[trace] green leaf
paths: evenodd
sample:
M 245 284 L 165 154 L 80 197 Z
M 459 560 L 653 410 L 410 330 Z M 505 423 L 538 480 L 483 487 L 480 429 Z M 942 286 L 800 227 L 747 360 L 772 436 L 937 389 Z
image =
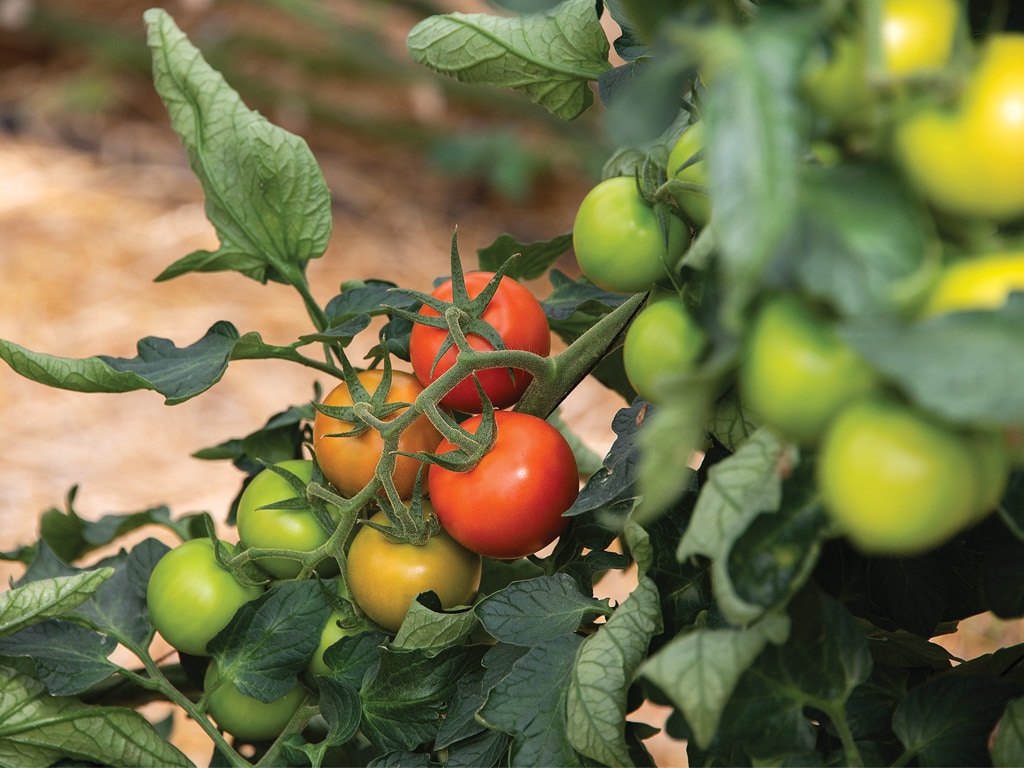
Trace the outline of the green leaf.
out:
M 511 88 L 525 93 L 529 98 L 563 119 L 572 120 L 594 103 L 590 86 L 608 67 L 609 44 L 592 0 L 567 0 L 548 12 L 507 18 L 477 13 L 454 13 L 428 17 L 412 28 L 407 38 L 407 49 L 415 61 L 435 71 L 464 82 L 497 88 Z
M 163 272 L 157 279 L 167 279 L 192 271 L 234 270 L 262 282 L 271 276 L 296 285 L 305 282 L 301 271 L 308 260 L 322 256 L 329 242 L 332 224 L 330 193 L 315 159 L 303 140 L 274 125 L 244 105 L 239 96 L 205 60 L 164 10 L 150 9 L 144 14 L 153 61 L 154 81 L 205 194 L 207 216 L 216 229 L 221 243 L 216 252 L 198 251 L 183 258 Z
M 940 766 L 987 765 L 990 761 L 988 744 L 991 733 L 1009 701 L 1020 693 L 1019 687 L 989 676 L 952 673 L 934 678 L 911 690 L 895 711 L 892 723 L 893 729 L 909 754 L 917 757 L 920 765 Z
M 991 753 L 993 764 L 999 768 L 1010 768 L 1014 766 L 1024 765 L 1024 698 L 1017 698 L 1008 704 L 998 724 L 992 746 Z
M 381 632 L 362 632 L 358 634 L 343 637 L 324 652 L 324 661 L 332 671 L 331 677 L 338 680 L 345 680 L 358 690 L 367 673 L 378 664 L 378 649 L 390 639 Z
M 208 649 L 215 660 L 222 679 L 232 681 L 243 694 L 263 702 L 271 702 L 286 694 L 295 684 L 296 675 L 305 670 L 319 641 L 319 632 L 311 632 L 309 627 L 323 627 L 331 608 L 317 580 L 278 582 L 258 598 L 242 606 L 224 629 L 209 642 Z
M 119 667 L 108 658 L 117 646 L 117 639 L 69 622 L 52 619 L 25 628 L 10 636 L 0 639 L 0 656 L 30 658 L 34 663 L 37 677 L 45 684 L 48 692 L 55 696 L 72 696 L 80 694 L 114 674 Z
M 715 86 L 709 92 L 705 119 L 708 124 L 706 152 L 710 187 L 714 209 L 710 224 L 721 252 L 725 291 L 724 319 L 728 326 L 735 326 L 748 301 L 761 289 L 764 271 L 781 237 L 788 231 L 796 211 L 798 196 L 797 178 L 803 146 L 796 88 L 810 26 L 792 14 L 775 13 L 763 8 L 756 24 L 734 28 L 719 27 L 703 41 L 711 56 L 705 67 Z
M 549 279 L 553 288 L 552 292 L 541 302 L 548 320 L 550 328 L 566 343 L 571 343 L 578 338 L 601 318 L 609 313 L 629 298 L 625 295 L 611 293 L 597 287 L 582 278 L 574 281 L 558 270 L 550 270 Z
M 73 698 L 50 696 L 42 684 L 12 667 L 0 664 L 0 765 L 50 765 L 62 759 L 130 768 L 178 766 L 193 766 L 187 757 L 165 740 L 143 716 L 133 710 L 109 707 L 89 707 Z
M 596 633 L 585 639 L 578 652 L 567 694 L 567 717 L 569 741 L 578 752 L 604 765 L 627 765 L 632 763 L 626 736 L 627 693 L 638 669 L 645 658 L 650 639 L 662 630 L 658 588 L 648 576 L 641 575 L 637 586 Z M 637 551 L 650 546 L 642 529 L 634 523 L 630 529 L 632 540 L 630 550 L 636 556 Z
M 608 612 L 607 600 L 598 600 L 582 593 L 572 578 L 563 573 L 514 583 L 480 601 L 474 610 L 487 632 L 498 640 L 512 644 L 528 646 L 576 631 L 582 622 Z
M 953 422 L 972 425 L 1012 426 L 1024 423 L 1024 391 L 1017 385 L 1024 375 L 1024 296 L 1013 294 L 1006 305 L 999 310 L 955 313 L 907 324 L 866 319 L 839 326 L 840 335 L 885 377 L 908 394 L 911 399 L 926 409 Z
M 0 637 L 5 637 L 45 619 L 65 616 L 91 597 L 94 592 L 115 573 L 113 568 L 98 568 L 73 575 L 36 580 L 0 594 Z
M 479 622 L 471 610 L 455 612 L 435 612 L 418 600 L 414 600 L 396 636 L 391 644 L 392 648 L 400 650 L 418 649 L 428 652 L 437 652 L 447 647 L 458 644 L 467 638 Z
M 642 669 L 642 674 L 660 687 L 685 716 L 698 746 L 707 748 L 716 732 L 724 709 L 739 679 L 768 643 L 782 644 L 789 635 L 789 619 L 783 612 L 769 613 L 746 629 L 699 628 L 678 636 L 647 660 Z
M 680 561 L 695 555 L 704 555 L 712 559 L 712 581 L 715 597 L 725 617 L 733 624 L 742 626 L 758 618 L 765 611 L 764 607 L 744 600 L 736 593 L 728 568 L 728 555 L 734 544 L 760 514 L 778 510 L 782 496 L 782 483 L 779 463 L 786 458 L 787 448 L 776 435 L 767 430 L 759 430 L 733 454 L 712 467 L 695 506 L 693 518 L 676 552 Z
M 600 468 L 590 476 L 577 498 L 565 515 L 573 517 L 610 507 L 621 502 L 630 502 L 630 507 L 638 495 L 636 480 L 640 460 L 637 443 L 641 425 L 648 410 L 641 400 L 626 408 L 620 409 L 612 419 L 611 427 L 616 436 Z
M 542 277 L 556 261 L 572 247 L 572 233 L 566 233 L 546 241 L 521 243 L 509 234 L 502 234 L 489 246 L 477 250 L 480 268 L 487 271 L 496 271 L 499 266 L 513 256 L 519 257 L 504 274 L 519 280 L 530 280 Z
M 363 712 L 362 731 L 380 752 L 410 750 L 435 739 L 444 714 L 451 708 L 455 691 L 461 677 L 478 667 L 485 649 L 479 646 L 454 646 L 432 656 L 420 651 L 400 651 L 381 648 L 379 652 L 380 663 L 370 674 L 360 689 Z
M 570 745 L 566 729 L 566 699 L 577 653 L 583 639 L 574 634 L 563 634 L 533 647 L 515 661 L 510 670 L 489 689 L 485 703 L 477 716 L 490 727 L 512 735 L 511 766 L 561 766 L 565 768 L 580 765 L 579 758 Z
M 260 472 L 264 467 L 261 460 L 271 464 L 302 457 L 302 445 L 306 435 L 305 426 L 315 418 L 315 410 L 311 403 L 303 406 L 293 406 L 273 416 L 259 429 L 241 438 L 233 438 L 216 445 L 194 452 L 192 457 L 205 460 L 229 460 L 237 467 L 251 475 Z
M 358 692 L 354 686 L 347 681 L 324 677 L 318 681 L 320 694 L 319 703 L 320 712 L 328 724 L 328 733 L 324 740 L 317 746 L 321 761 L 327 749 L 344 744 L 353 738 L 358 728 L 361 718 L 361 710 Z

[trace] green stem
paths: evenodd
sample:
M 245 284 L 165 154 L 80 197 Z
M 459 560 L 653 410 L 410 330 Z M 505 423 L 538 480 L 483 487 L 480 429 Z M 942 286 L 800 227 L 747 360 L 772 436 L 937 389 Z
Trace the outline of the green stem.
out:
M 119 672 L 142 687 L 160 691 L 165 694 L 168 700 L 180 707 L 203 729 L 232 768 L 251 768 L 251 763 L 235 751 L 214 724 L 197 705 L 170 682 L 163 671 L 151 657 L 144 647 L 121 637 L 122 643 L 143 663 L 148 677 L 144 676 L 123 668 Z
M 818 706 L 828 716 L 840 739 L 844 752 L 844 764 L 853 768 L 860 768 L 864 763 L 847 719 L 845 709 L 841 704 L 837 706 L 830 702 L 826 706 Z
M 513 410 L 547 418 L 565 398 L 616 345 L 627 327 L 646 299 L 646 294 L 636 294 L 600 320 L 557 356 L 547 359 L 553 371 L 548 377 L 536 378 Z

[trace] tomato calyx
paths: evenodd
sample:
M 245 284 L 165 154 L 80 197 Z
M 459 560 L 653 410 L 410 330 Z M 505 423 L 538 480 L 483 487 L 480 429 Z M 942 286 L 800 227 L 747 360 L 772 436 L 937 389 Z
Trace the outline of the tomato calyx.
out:
M 452 237 L 450 270 L 452 290 L 452 301 L 446 301 L 427 293 L 404 288 L 392 288 L 391 290 L 412 297 L 438 314 L 431 315 L 395 308 L 394 313 L 415 323 L 449 331 L 448 335 L 438 349 L 431 368 L 431 375 L 444 354 L 455 345 L 461 353 L 475 353 L 467 339 L 467 335 L 476 335 L 486 340 L 496 352 L 506 350 L 505 343 L 498 331 L 482 317 L 495 294 L 502 279 L 517 257 L 513 256 L 500 265 L 491 277 L 486 286 L 476 297 L 470 298 L 458 250 L 456 230 Z
M 422 471 L 417 478 L 414 494 L 407 505 L 399 499 L 389 499 L 379 505 L 388 522 L 386 526 L 367 519 L 359 519 L 359 525 L 372 527 L 392 542 L 420 546 L 425 545 L 428 540 L 439 533 L 441 529 L 438 519 L 432 511 L 425 513 L 422 491 Z
M 387 421 L 400 411 L 408 408 L 413 404 L 404 402 L 387 403 L 386 398 L 391 389 L 392 379 L 392 370 L 389 357 L 384 356 L 381 382 L 374 392 L 370 393 L 359 379 L 357 371 L 351 364 L 344 353 L 340 354 L 343 378 L 353 401 L 353 406 L 331 406 L 316 402 L 312 403 L 314 409 L 328 417 L 352 424 L 352 429 L 327 435 L 332 438 L 354 437 L 362 434 L 372 428 L 382 433 L 386 428 Z

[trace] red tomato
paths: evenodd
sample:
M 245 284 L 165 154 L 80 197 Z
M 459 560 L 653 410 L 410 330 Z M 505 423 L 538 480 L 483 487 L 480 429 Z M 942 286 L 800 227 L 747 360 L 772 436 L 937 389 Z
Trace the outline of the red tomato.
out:
M 528 351 L 543 356 L 549 355 L 551 342 L 547 319 L 539 302 L 528 289 L 511 278 L 504 277 L 481 317 L 494 327 L 507 349 Z M 414 373 L 425 387 L 455 365 L 458 351 L 454 345 L 445 351 L 435 366 L 434 360 L 449 334 L 447 330 L 417 323 L 411 332 L 410 355 Z M 512 375 L 506 367 L 481 370 L 476 373 L 485 392 L 496 408 L 503 408 L 516 403 L 533 378 L 523 370 L 515 370 Z M 441 399 L 441 404 L 466 413 L 479 413 L 482 409 L 481 400 L 471 377 L 466 377 Z M 465 277 L 469 297 L 473 298 L 480 294 L 494 274 L 490 272 L 469 272 Z M 473 349 L 483 351 L 492 350 L 493 346 L 482 337 L 471 333 L 467 338 Z M 452 287 L 450 279 L 436 289 L 431 295 L 447 302 L 452 299 Z M 440 314 L 428 306 L 421 309 L 421 315 L 436 317 Z
M 429 468 L 428 486 L 435 511 L 444 529 L 457 541 L 472 551 L 498 559 L 514 559 L 532 554 L 550 544 L 562 531 L 569 520 L 563 514 L 575 501 L 579 488 L 578 467 L 570 446 L 558 430 L 543 419 L 518 412 L 500 411 L 495 413 L 497 434 L 493 447 L 476 466 L 465 472 L 449 471 L 435 464 Z M 483 418 L 474 415 L 463 423 L 464 428 L 475 434 Z M 454 445 L 443 439 L 436 453 L 454 450 Z

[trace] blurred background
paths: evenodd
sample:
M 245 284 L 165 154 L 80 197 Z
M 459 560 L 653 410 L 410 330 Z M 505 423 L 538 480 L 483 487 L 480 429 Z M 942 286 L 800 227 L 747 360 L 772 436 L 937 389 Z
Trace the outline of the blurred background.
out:
M 314 294 L 323 304 L 344 280 L 378 277 L 423 290 L 447 270 L 451 233 L 457 227 L 465 266 L 473 268 L 477 251 L 506 231 L 525 243 L 569 231 L 577 206 L 608 155 L 599 105 L 573 123 L 561 122 L 516 94 L 474 88 L 432 75 L 405 56 L 407 30 L 428 14 L 452 11 L 494 11 L 481 0 L 172 0 L 163 6 L 250 106 L 308 141 L 332 190 L 335 224 L 331 248 L 307 269 Z M 288 344 L 311 327 L 294 290 L 278 284 L 261 285 L 236 274 L 189 274 L 161 284 L 152 280 L 166 265 L 194 250 L 218 245 L 203 212 L 203 197 L 152 84 L 142 14 L 150 4 L 131 0 L 0 0 L 0 336 L 33 350 L 77 358 L 100 354 L 135 357 L 137 339 L 154 335 L 189 345 L 220 319 L 261 334 L 268 343 Z M 318 375 L 282 363 L 253 361 L 233 363 L 222 381 L 202 397 L 168 408 L 154 392 L 91 396 L 45 388 L 0 367 L 0 552 L 35 541 L 40 514 L 52 507 L 63 508 L 70 488 L 77 486 L 76 511 L 89 519 L 167 504 L 175 515 L 204 510 L 223 520 L 243 476 L 228 463 L 192 459 L 192 452 L 256 430 L 275 412 L 311 400 Z M 589 380 L 564 405 L 563 418 L 601 456 L 613 439 L 608 423 L 623 401 Z M 1018 639 L 1019 628 L 981 617 L 947 640 L 954 653 L 968 658 Z M 666 739 L 651 743 L 661 766 L 685 765 L 683 746 Z M 191 742 L 184 726 L 181 744 L 200 765 L 210 752 L 204 739 Z M 628 579 L 606 585 L 618 600 L 629 591 Z M 3 585 L 22 568 L 0 562 Z M 542 297 L 551 287 L 542 279 L 531 286 Z M 166 532 L 146 529 L 134 535 L 168 538 Z M 555 266 L 575 275 L 571 257 Z

